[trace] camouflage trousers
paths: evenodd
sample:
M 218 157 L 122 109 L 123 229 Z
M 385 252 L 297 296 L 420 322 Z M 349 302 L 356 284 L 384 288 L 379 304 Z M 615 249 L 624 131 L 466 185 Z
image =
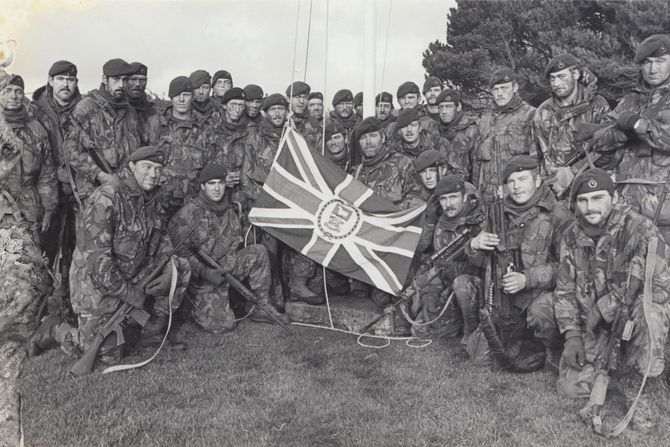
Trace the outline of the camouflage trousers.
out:
M 286 269 L 286 276 L 289 281 L 293 279 L 302 279 L 306 281 L 310 280 L 315 276 L 317 264 L 313 261 L 290 247 L 286 246 L 284 250 L 284 258 Z
M 236 326 L 235 317 L 230 307 L 229 300 L 229 284 L 225 282 L 217 287 L 201 279 L 197 279 L 191 282 L 187 288 L 186 295 L 191 305 L 191 314 L 195 322 L 201 327 L 207 331 L 215 333 L 221 333 L 233 330 Z M 221 264 L 223 268 L 241 281 L 248 280 L 249 287 L 261 301 L 268 301 L 271 282 L 271 270 L 269 257 L 266 248 L 258 243 L 242 249 L 231 255 L 225 257 Z
M 282 275 L 281 268 L 281 250 L 282 246 L 278 240 L 258 227 L 252 226 L 251 231 L 254 235 L 253 240 L 253 244 L 260 244 L 266 249 L 270 265 L 271 282 L 270 287 L 270 298 L 273 305 L 277 308 L 283 308 L 285 303 L 284 296 L 284 291 L 281 280 Z
M 0 216 L 0 446 L 17 446 L 19 439 L 19 392 L 17 382 L 21 365 L 26 356 L 25 341 L 35 327 L 37 310 L 43 297 L 48 293 L 50 283 L 39 251 L 34 242 L 30 226 L 24 221 L 17 222 L 11 214 Z

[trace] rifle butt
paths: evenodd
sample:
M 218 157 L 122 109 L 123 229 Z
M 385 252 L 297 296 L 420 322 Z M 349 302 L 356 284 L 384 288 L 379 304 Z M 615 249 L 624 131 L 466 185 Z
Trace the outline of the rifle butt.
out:
M 95 363 L 100 346 L 102 345 L 103 339 L 100 335 L 97 334 L 92 344 L 72 366 L 69 371 L 69 372 L 78 377 L 81 377 L 90 373 L 92 370 Z

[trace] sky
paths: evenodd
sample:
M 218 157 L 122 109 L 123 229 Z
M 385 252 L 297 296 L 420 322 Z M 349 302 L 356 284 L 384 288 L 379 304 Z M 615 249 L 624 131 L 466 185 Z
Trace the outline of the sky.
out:
M 4 7 L 0 11 L 0 42 L 10 39 L 17 41 L 14 62 L 5 70 L 24 76 L 27 92 L 34 90 L 45 83 L 48 69 L 55 60 L 64 59 L 74 62 L 79 67 L 80 91 L 86 92 L 99 86 L 104 62 L 115 57 L 141 62 L 149 67 L 148 88 L 160 96 L 166 95 L 170 80 L 179 75 L 188 75 L 196 69 L 204 69 L 212 73 L 223 68 L 232 73 L 234 84 L 241 87 L 251 83 L 262 85 L 266 93 L 283 92 L 290 83 L 295 59 L 294 80 L 305 80 L 316 90 L 324 92 L 327 105 L 337 89 L 348 88 L 355 93 L 363 89 L 364 45 L 363 0 L 171 0 L 2 0 Z M 376 91 L 386 90 L 395 95 L 398 85 L 408 79 L 421 85 L 426 75 L 421 64 L 423 51 L 435 40 L 445 41 L 448 9 L 456 4 L 453 0 L 376 0 Z M 326 42 L 326 23 L 328 27 L 328 38 Z

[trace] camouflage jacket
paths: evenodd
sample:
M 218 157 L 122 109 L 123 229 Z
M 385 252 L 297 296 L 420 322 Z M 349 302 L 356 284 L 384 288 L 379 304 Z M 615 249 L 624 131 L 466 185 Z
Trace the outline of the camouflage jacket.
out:
M 192 101 L 192 111 L 194 119 L 211 127 L 214 128 L 218 127 L 221 123 L 223 115 L 223 112 L 221 108 L 220 101 L 215 98 L 211 97 L 203 103 Z
M 241 173 L 250 133 L 250 128 L 245 124 L 236 129 L 230 128 L 223 119 L 221 125 L 216 128 L 214 132 L 214 143 L 207 155 L 206 164 L 216 163 L 225 166 L 227 171 L 231 172 L 235 171 Z M 240 203 L 243 209 L 247 209 L 247 199 L 242 192 L 241 185 L 237 185 L 231 189 L 227 188 L 231 200 Z
M 130 99 L 130 103 L 136 113 L 138 121 L 138 129 L 140 140 L 140 145 L 143 146 L 155 144 L 159 137 L 159 126 L 160 112 L 157 105 L 153 101 L 149 100 L 145 94 L 144 98 L 135 101 Z
M 96 186 L 98 173 L 103 172 L 91 155 L 91 148 L 95 149 L 99 155 L 105 159 L 113 173 L 117 173 L 126 165 L 129 156 L 140 145 L 137 117 L 133 108 L 129 105 L 116 110 L 110 102 L 101 94 L 100 90 L 93 90 L 75 106 L 71 114 L 72 130 L 66 139 L 64 149 L 65 155 L 69 160 L 71 165 L 76 171 L 76 183 L 81 197 L 87 197 Z
M 604 231 L 597 242 L 585 234 L 579 221 L 574 222 L 566 229 L 560 248 L 560 264 L 555 292 L 555 316 L 561 333 L 570 330 L 584 330 L 587 317 L 591 308 L 596 305 L 606 322 L 611 322 L 615 315 L 616 309 L 623 304 L 630 276 L 644 282 L 648 241 L 653 237 L 659 238 L 652 284 L 652 301 L 656 303 L 668 303 L 670 284 L 670 274 L 664 255 L 667 248 L 657 229 L 649 219 L 632 210 L 630 206 L 619 203 L 614 208 L 606 224 Z M 635 300 L 642 300 L 642 287 L 635 295 Z
M 39 222 L 44 214 L 54 214 L 58 205 L 58 187 L 49 138 L 46 129 L 26 110 L 26 115 L 18 122 L 8 123 L 4 117 L 0 117 L 0 174 L 0 221 L 6 213 L 16 213 L 16 206 L 26 220 L 31 223 Z
M 251 201 L 250 206 L 252 206 L 264 184 L 268 175 L 278 149 L 282 131 L 282 128 L 275 128 L 266 120 L 265 120 L 250 132 L 247 141 L 247 148 L 245 154 L 241 175 L 241 186 L 243 194 Z
M 584 122 L 597 124 L 601 122 L 606 114 L 610 112 L 609 103 L 601 96 L 596 94 L 590 89 L 578 83 L 579 94 L 577 103 L 571 106 L 562 107 L 554 96 L 543 102 L 536 110 L 533 122 L 534 129 L 534 136 L 536 145 L 531 147 L 531 155 L 536 156 L 541 160 L 541 173 L 544 178 L 554 175 L 560 166 L 566 166 L 566 162 L 572 157 L 585 149 L 586 143 L 575 144 L 574 139 L 578 126 Z
M 623 157 L 619 165 L 617 181 L 636 179 L 662 183 L 658 185 L 631 184 L 624 187 L 623 194 L 629 204 L 636 210 L 648 217 L 653 218 L 660 195 L 670 172 L 670 81 L 655 89 L 649 89 L 642 80 L 636 90 L 623 98 L 605 120 L 614 123 L 617 117 L 625 110 L 640 113 L 643 118 L 635 131 L 628 133 L 621 132 L 613 125 L 605 127 L 595 132 L 592 143 L 595 151 L 610 151 L 616 148 L 619 158 Z M 663 225 L 670 225 L 670 201 L 666 200 L 662 208 L 658 224 Z
M 210 256 L 222 266 L 226 265 L 226 256 L 235 254 L 243 241 L 239 217 L 225 201 L 218 210 L 202 194 L 179 210 L 172 218 L 169 224 L 169 230 L 172 240 L 182 240 L 194 226 L 199 225 L 197 229 L 179 249 L 177 254 L 189 261 L 194 278 L 201 278 L 203 270 L 207 267 L 196 255 L 197 250 L 201 249 Z
M 311 149 L 321 154 L 322 147 L 323 133 L 323 120 L 317 120 L 311 116 L 304 124 L 301 134 Z
M 70 277 L 71 299 L 74 311 L 79 314 L 84 313 L 101 314 L 114 311 L 119 306 L 119 300 L 124 300 L 143 292 L 133 286 L 142 279 L 161 258 L 172 250 L 172 243 L 161 215 L 161 209 L 156 193 L 148 195 L 140 188 L 132 174 L 127 173 L 118 185 L 106 184 L 99 187 L 90 196 L 89 205 L 83 210 L 77 230 L 77 242 L 73 257 Z
M 535 109 L 516 95 L 509 104 L 501 109 L 495 108 L 485 113 L 481 118 L 479 124 L 479 137 L 475 146 L 475 152 L 473 160 L 473 183 L 482 191 L 485 202 L 489 201 L 497 185 L 496 160 L 497 156 L 501 167 L 514 155 L 529 154 L 534 143 L 532 135 L 532 125 Z
M 476 117 L 461 111 L 454 120 L 450 124 L 438 123 L 440 135 L 451 143 L 451 150 L 447 158 L 450 165 L 461 167 L 456 173 L 464 176 L 467 181 L 471 181 L 473 176 L 472 169 L 472 159 L 479 136 L 479 129 Z

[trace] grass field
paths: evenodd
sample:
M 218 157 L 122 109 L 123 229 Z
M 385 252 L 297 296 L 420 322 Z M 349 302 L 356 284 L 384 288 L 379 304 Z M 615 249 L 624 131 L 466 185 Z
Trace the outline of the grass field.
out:
M 154 362 L 141 369 L 102 376 L 98 370 L 85 378 L 73 379 L 66 372 L 72 361 L 56 349 L 26 363 L 21 381 L 25 446 L 438 446 L 670 446 L 670 393 L 666 390 L 654 396 L 654 404 L 660 415 L 658 431 L 649 436 L 627 430 L 619 439 L 606 441 L 590 433 L 575 414 L 582 404 L 556 395 L 554 373 L 546 371 L 525 375 L 492 372 L 470 365 L 457 342 L 436 342 L 425 348 L 411 348 L 398 340 L 382 350 L 360 347 L 353 336 L 330 331 L 294 326 L 297 337 L 286 336 L 279 327 L 243 321 L 235 332 L 223 336 L 204 333 L 187 324 L 176 333 L 190 346 L 186 352 L 162 352 Z M 140 361 L 142 356 L 132 355 L 129 360 Z

